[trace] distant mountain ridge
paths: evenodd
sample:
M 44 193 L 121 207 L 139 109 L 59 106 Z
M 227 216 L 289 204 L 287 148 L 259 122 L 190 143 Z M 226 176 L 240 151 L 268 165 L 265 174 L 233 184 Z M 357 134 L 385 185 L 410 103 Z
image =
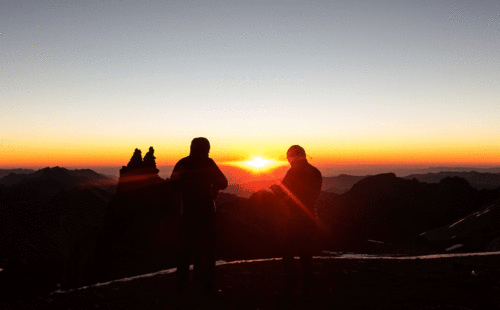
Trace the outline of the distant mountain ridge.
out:
M 30 169 L 17 168 L 13 169 L 0 169 L 0 178 L 2 178 L 12 173 L 17 174 L 27 174 L 35 172 L 37 170 Z
M 322 191 L 325 191 L 333 193 L 340 194 L 344 193 L 351 189 L 353 185 L 365 178 L 370 176 L 369 175 L 365 176 L 356 176 L 343 174 L 339 174 L 341 175 L 330 177 L 323 177 Z
M 279 183 L 282 180 L 277 179 L 275 180 L 269 180 L 253 181 L 242 183 L 238 183 L 230 184 L 227 189 L 222 192 L 232 194 L 242 197 L 246 198 L 250 198 L 253 194 L 263 190 L 267 191 L 271 185 Z M 365 178 L 370 176 L 355 176 L 340 174 L 342 175 L 330 177 L 323 177 L 323 182 L 321 190 L 327 192 L 338 194 L 344 193 L 351 189 L 354 184 Z
M 500 173 L 479 172 L 475 171 L 441 171 L 437 173 L 415 174 L 409 175 L 403 178 L 406 179 L 411 179 L 415 178 L 421 182 L 432 183 L 439 183 L 443 179 L 447 177 L 459 177 L 464 179 L 468 181 L 470 185 L 477 189 L 494 189 L 500 187 Z
M 426 170 L 440 172 L 444 171 L 461 172 L 466 172 L 475 171 L 483 173 L 500 173 L 500 167 L 479 168 L 477 167 L 446 167 L 442 166 L 444 167 L 430 167 L 426 169 L 422 169 L 422 170 Z
M 4 185 L 8 186 L 36 179 L 41 180 L 53 179 L 62 183 L 70 187 L 82 187 L 107 186 L 116 185 L 118 180 L 113 177 L 103 175 L 89 169 L 81 169 L 71 170 L 57 166 L 52 168 L 48 167 L 29 173 L 20 173 L 20 174 L 12 172 L 0 179 L 0 185 Z
M 393 242 L 408 242 L 413 237 L 434 227 L 439 227 L 478 210 L 485 204 L 497 198 L 499 194 L 497 191 L 489 190 L 480 191 L 474 188 L 464 179 L 457 177 L 446 177 L 438 183 L 423 183 L 414 178 L 410 180 L 397 177 L 391 173 L 367 177 L 358 182 L 346 193 L 333 197 L 322 197 L 318 203 L 318 214 L 331 228 L 332 233 L 337 239 L 337 243 L 343 243 L 348 246 L 353 246 L 361 241 L 369 239 Z
M 431 183 L 438 183 L 442 180 L 448 177 L 458 177 L 464 179 L 473 187 L 479 190 L 486 189 L 493 189 L 500 188 L 500 173 L 495 173 L 471 171 L 442 171 L 437 173 L 413 174 L 401 178 L 403 179 L 410 180 L 414 178 L 420 182 Z M 348 191 L 358 182 L 373 175 L 357 176 L 353 175 L 339 174 L 341 175 L 323 177 L 322 191 L 338 194 L 342 194 Z M 269 186 L 280 181 L 279 178 L 275 180 L 271 180 L 255 181 L 231 184 L 224 192 L 246 198 L 249 198 L 252 194 L 262 190 L 267 190 Z

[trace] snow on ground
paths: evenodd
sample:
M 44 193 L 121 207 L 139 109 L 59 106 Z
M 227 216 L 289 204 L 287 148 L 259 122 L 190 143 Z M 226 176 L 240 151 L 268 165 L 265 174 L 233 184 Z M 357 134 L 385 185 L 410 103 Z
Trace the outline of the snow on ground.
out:
M 337 256 L 327 256 L 329 257 L 321 256 L 316 256 L 313 258 L 320 259 L 384 259 L 388 260 L 392 259 L 401 260 L 429 259 L 451 258 L 458 257 L 480 256 L 495 255 L 500 255 L 500 251 L 495 252 L 490 252 L 468 253 L 440 254 L 425 255 L 415 256 L 384 256 L 376 255 L 360 254 L 350 253 L 344 254 Z M 322 251 L 326 254 L 338 255 L 338 252 L 334 252 Z
M 447 252 L 453 250 L 457 248 L 459 248 L 463 246 L 463 244 L 457 244 L 452 246 L 448 248 L 446 248 L 446 250 Z
M 459 257 L 479 256 L 500 255 L 500 251 L 494 252 L 466 253 L 442 254 L 423 255 L 415 256 L 388 256 L 364 254 L 335 252 L 325 251 L 322 252 L 331 256 L 314 256 L 314 259 L 368 259 L 391 260 L 407 260 L 430 259 L 450 258 Z M 147 274 L 105 282 L 66 291 L 58 290 L 51 293 L 52 294 L 62 294 L 74 291 L 84 290 L 93 287 L 105 286 L 113 283 L 130 281 L 136 279 L 153 277 L 157 275 L 171 274 L 175 272 L 176 268 L 169 269 Z M 220 260 L 216 262 L 216 266 L 226 265 L 247 263 L 271 261 L 275 261 L 282 260 L 282 258 L 269 258 L 265 259 L 243 260 L 227 262 Z M 191 264 L 190 269 L 194 268 Z
M 454 226 L 458 224 L 466 219 L 468 219 L 466 218 L 470 216 L 468 216 L 456 222 L 448 227 L 448 228 L 452 228 Z M 471 214 L 474 215 L 476 214 Z
M 454 223 L 449 226 L 448 228 L 451 228 L 460 223 L 468 218 L 475 216 L 475 217 L 479 217 L 487 213 L 491 210 L 491 208 L 495 207 L 495 204 L 493 204 L 489 206 L 483 211 L 478 211 L 465 217 Z M 425 233 L 425 232 L 421 234 L 419 235 L 424 235 Z
M 385 244 L 385 242 L 375 240 L 371 240 L 369 239 L 366 241 L 374 243 Z
M 482 213 L 476 212 L 479 214 L 476 214 L 476 217 L 478 217 L 484 214 L 489 212 L 491 208 L 495 206 L 493 203 L 492 205 L 491 205 L 484 210 L 486 211 L 480 212 Z

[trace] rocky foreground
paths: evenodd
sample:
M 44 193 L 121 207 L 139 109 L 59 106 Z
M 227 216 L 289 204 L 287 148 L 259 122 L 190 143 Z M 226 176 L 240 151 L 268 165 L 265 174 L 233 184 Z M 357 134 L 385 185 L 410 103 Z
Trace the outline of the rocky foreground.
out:
M 223 295 L 217 299 L 203 296 L 193 282 L 187 293 L 179 294 L 175 289 L 175 275 L 170 272 L 161 272 L 150 276 L 138 277 L 128 280 L 120 280 L 101 285 L 97 285 L 65 292 L 59 292 L 29 300 L 12 301 L 1 305 L 6 309 L 500 309 L 500 255 L 481 256 L 423 259 L 383 259 L 320 257 L 315 258 L 315 283 L 311 301 L 295 298 L 287 302 L 277 302 L 274 297 L 275 292 L 279 292 L 282 284 L 281 261 L 275 260 L 223 264 L 217 267 L 217 287 L 223 290 Z

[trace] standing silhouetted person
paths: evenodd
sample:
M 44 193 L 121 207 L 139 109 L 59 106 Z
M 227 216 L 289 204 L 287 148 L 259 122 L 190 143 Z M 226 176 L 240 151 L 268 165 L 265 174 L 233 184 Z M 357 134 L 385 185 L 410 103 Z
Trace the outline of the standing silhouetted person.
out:
M 149 149 L 149 150 L 144 157 L 143 161 L 143 165 L 148 168 L 156 168 L 156 164 L 155 160 L 156 158 L 154 155 L 154 148 L 151 146 Z
M 142 154 L 141 150 L 140 150 L 136 148 L 132 157 L 127 165 L 128 168 L 134 169 L 138 169 L 143 167 L 143 163 Z
M 305 150 L 300 145 L 292 145 L 287 152 L 287 158 L 291 166 L 280 185 L 272 185 L 271 190 L 284 199 L 289 211 L 289 216 L 286 228 L 286 233 L 284 247 L 283 259 L 285 278 L 285 292 L 283 297 L 287 298 L 294 294 L 296 275 L 294 256 L 300 256 L 301 271 L 304 283 L 303 294 L 305 297 L 309 297 L 312 283 L 313 272 L 312 263 L 312 257 L 314 249 L 312 240 L 317 231 L 318 223 L 316 209 L 316 203 L 319 197 L 322 185 L 322 177 L 321 172 L 307 161 Z
M 210 293 L 215 292 L 214 282 L 215 276 L 215 245 L 216 241 L 215 220 L 215 200 L 219 191 L 227 187 L 228 181 L 216 164 L 209 156 L 210 144 L 208 140 L 200 137 L 192 140 L 189 156 L 182 159 L 175 165 L 171 177 L 172 190 L 181 192 L 182 198 L 181 224 L 180 241 L 176 273 L 178 289 L 182 291 L 187 289 L 190 260 L 194 255 L 194 264 L 195 276 L 201 283 L 204 290 Z

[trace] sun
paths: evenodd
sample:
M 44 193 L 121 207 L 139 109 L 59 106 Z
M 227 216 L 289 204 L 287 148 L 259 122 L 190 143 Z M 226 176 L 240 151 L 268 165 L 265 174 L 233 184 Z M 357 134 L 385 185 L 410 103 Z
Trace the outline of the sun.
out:
M 223 164 L 233 166 L 240 168 L 257 175 L 271 173 L 276 169 L 280 167 L 284 166 L 288 164 L 288 162 L 256 156 L 250 159 L 241 161 L 226 162 Z
M 241 167 L 254 173 L 266 173 L 284 165 L 283 161 L 279 161 L 272 159 L 268 159 L 259 156 L 255 157 L 254 157 L 250 160 L 239 162 L 237 165 Z
M 270 160 L 264 159 L 261 157 L 256 157 L 251 160 L 246 162 L 246 164 L 254 168 L 261 169 L 259 168 L 264 168 L 270 164 L 271 162 Z

